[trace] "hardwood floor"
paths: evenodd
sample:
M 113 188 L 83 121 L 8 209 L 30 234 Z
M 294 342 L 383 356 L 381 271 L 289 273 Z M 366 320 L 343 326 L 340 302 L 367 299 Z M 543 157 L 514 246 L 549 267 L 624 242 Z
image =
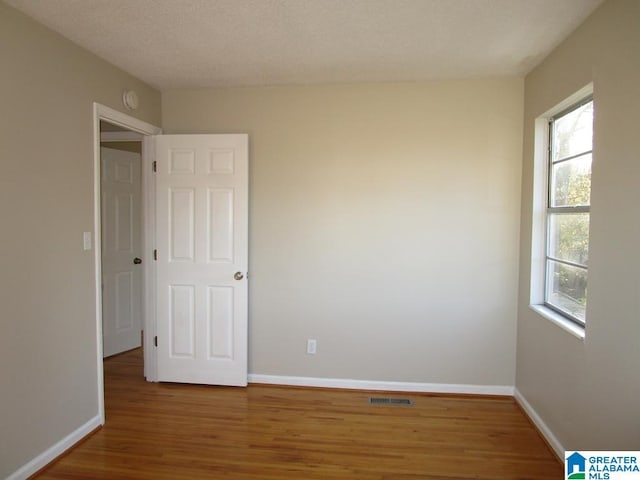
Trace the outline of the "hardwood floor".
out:
M 139 349 L 105 360 L 106 425 L 33 479 L 223 479 L 227 480 L 314 479 L 395 480 L 510 479 L 549 480 L 563 477 L 562 466 L 511 398 L 438 396 L 422 394 L 390 394 L 386 396 L 412 398 L 413 406 L 369 406 L 369 396 L 384 396 L 380 393 L 251 385 L 247 388 L 219 387 L 146 383 L 142 376 L 142 357 Z

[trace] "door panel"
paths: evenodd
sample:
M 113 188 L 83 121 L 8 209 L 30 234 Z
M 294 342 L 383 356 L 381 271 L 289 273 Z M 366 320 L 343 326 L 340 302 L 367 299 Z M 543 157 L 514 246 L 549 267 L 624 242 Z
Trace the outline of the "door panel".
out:
M 158 356 L 158 380 L 163 381 L 245 386 L 247 382 L 247 306 L 248 224 L 248 139 L 246 135 L 162 135 L 155 137 L 156 171 L 157 310 Z M 241 272 L 242 278 L 234 279 L 235 272 Z
M 234 355 L 233 346 L 234 290 L 230 287 L 208 287 L 208 324 L 210 335 L 210 348 L 208 353 L 210 358 L 232 359 Z
M 217 189 L 210 189 L 208 192 L 208 210 L 210 213 L 208 229 L 207 230 L 210 262 L 220 262 L 233 263 L 233 258 L 234 230 L 233 228 L 234 216 L 234 189 Z
M 102 147 L 101 153 L 102 258 L 103 308 L 103 355 L 106 357 L 141 346 L 142 278 L 141 267 L 132 262 L 141 255 L 140 207 L 141 197 L 140 170 L 140 154 Z
M 170 199 L 168 216 L 169 214 L 170 247 L 169 245 L 170 257 L 172 262 L 186 261 L 191 262 L 195 261 L 194 255 L 195 239 L 195 189 L 189 188 L 171 188 L 168 190 Z

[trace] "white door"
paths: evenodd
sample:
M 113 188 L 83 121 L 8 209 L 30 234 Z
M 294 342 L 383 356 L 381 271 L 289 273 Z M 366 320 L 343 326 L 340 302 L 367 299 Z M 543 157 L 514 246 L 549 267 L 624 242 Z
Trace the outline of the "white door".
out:
M 247 385 L 247 321 L 248 211 L 248 136 L 243 134 L 231 135 L 162 135 L 155 137 L 156 185 L 157 305 L 157 360 L 159 381 L 243 386 Z
M 103 354 L 106 357 L 141 346 L 142 285 L 142 272 L 141 265 L 137 263 L 141 253 L 141 209 L 140 154 L 102 147 L 101 152 L 102 278 L 103 292 L 102 298 L 103 326 Z

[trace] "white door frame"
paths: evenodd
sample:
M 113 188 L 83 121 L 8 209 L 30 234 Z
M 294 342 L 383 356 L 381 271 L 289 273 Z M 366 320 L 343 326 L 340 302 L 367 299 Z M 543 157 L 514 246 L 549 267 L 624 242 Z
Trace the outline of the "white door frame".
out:
M 105 424 L 102 330 L 102 283 L 101 260 L 102 255 L 101 238 L 101 194 L 100 182 L 101 178 L 100 157 L 100 121 L 102 120 L 144 135 L 141 167 L 142 189 L 142 243 L 144 255 L 143 284 L 143 315 L 142 324 L 144 332 L 144 357 L 145 376 L 148 381 L 156 381 L 157 377 L 156 360 L 153 340 L 156 334 L 155 317 L 155 300 L 154 283 L 147 280 L 154 278 L 152 255 L 153 248 L 154 216 L 154 204 L 155 200 L 151 164 L 153 153 L 147 137 L 151 135 L 157 135 L 163 132 L 160 128 L 98 103 L 93 103 L 94 157 L 93 163 L 94 173 L 94 246 L 96 317 L 96 359 L 98 407 L 101 424 Z

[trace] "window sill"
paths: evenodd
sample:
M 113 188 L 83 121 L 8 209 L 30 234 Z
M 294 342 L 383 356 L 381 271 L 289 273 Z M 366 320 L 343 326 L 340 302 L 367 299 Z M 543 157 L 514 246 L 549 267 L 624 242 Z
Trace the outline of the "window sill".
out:
M 585 340 L 585 329 L 554 311 L 542 305 L 530 305 L 531 309 L 543 317 L 561 328 L 575 337 L 581 340 Z

